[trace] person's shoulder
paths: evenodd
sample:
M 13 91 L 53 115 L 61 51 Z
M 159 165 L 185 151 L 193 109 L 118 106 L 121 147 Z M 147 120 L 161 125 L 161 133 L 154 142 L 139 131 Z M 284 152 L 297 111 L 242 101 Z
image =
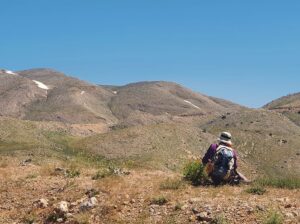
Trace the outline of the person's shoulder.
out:
M 214 150 L 218 148 L 218 144 L 214 143 L 210 145 L 210 149 L 214 149 Z

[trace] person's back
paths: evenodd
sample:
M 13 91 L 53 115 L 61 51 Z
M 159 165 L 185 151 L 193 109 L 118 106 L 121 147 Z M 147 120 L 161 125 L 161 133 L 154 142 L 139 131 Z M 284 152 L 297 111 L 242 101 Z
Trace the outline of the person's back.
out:
M 237 155 L 236 151 L 232 147 L 231 134 L 227 132 L 222 132 L 218 140 L 219 144 L 213 144 L 210 146 L 202 160 L 202 164 L 207 165 L 207 170 L 208 174 L 211 178 L 214 184 L 219 184 L 222 182 L 229 182 L 233 177 L 237 175 Z

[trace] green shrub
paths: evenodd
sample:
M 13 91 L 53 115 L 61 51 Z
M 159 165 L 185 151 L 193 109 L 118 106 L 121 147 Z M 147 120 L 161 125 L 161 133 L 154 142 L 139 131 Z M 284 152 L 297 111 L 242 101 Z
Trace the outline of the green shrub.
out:
M 70 168 L 72 169 L 67 169 L 66 172 L 66 177 L 70 178 L 74 178 L 80 176 L 80 171 L 77 169 L 76 169 Z
M 246 190 L 247 193 L 259 195 L 264 195 L 262 194 L 266 193 L 266 189 L 263 187 L 259 185 L 255 185 L 257 186 L 253 186 L 247 189 Z
M 36 214 L 30 214 L 32 213 L 28 214 L 22 219 L 22 220 L 24 224 L 32 224 L 36 223 L 37 217 L 36 219 Z
M 201 163 L 198 161 L 191 161 L 193 162 L 189 162 L 184 168 L 184 173 L 183 171 L 184 178 L 188 181 L 192 181 L 190 182 L 194 185 L 199 185 L 205 181 L 206 179 L 207 181 L 207 176 L 205 172 L 205 166 Z
M 179 203 L 176 204 L 174 210 L 175 208 L 175 211 L 181 210 L 183 206 L 183 204 Z
M 264 222 L 264 224 L 282 224 L 283 222 L 283 218 L 281 214 L 277 212 L 273 212 L 275 211 L 271 212 L 270 212 L 266 218 Z
M 220 215 L 216 217 L 211 221 L 211 224 L 228 224 L 227 220 L 226 219 L 223 215 Z
M 96 174 L 92 177 L 93 180 L 97 180 L 102 179 L 109 176 L 113 175 L 114 173 L 113 169 L 101 169 L 99 170 L 98 170 Z
M 166 204 L 168 201 L 164 196 L 161 196 L 154 198 L 151 200 L 151 204 L 162 205 Z
M 163 190 L 176 190 L 180 188 L 183 184 L 181 180 L 179 179 L 171 179 L 169 178 L 167 179 L 160 184 L 160 189 Z
M 278 188 L 293 189 L 299 189 L 300 187 L 300 178 L 270 178 L 267 177 L 263 178 L 256 180 L 256 183 L 262 186 L 269 186 Z

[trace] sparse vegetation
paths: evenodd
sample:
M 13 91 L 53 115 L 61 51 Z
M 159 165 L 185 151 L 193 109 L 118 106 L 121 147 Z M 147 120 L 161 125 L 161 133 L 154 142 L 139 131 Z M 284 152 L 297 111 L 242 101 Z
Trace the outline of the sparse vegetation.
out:
M 176 190 L 183 186 L 183 183 L 181 179 L 173 179 L 169 178 L 165 180 L 160 184 L 160 189 L 163 190 Z
M 162 205 L 166 204 L 168 201 L 166 198 L 167 197 L 161 196 L 157 196 L 159 197 L 156 197 L 151 200 L 151 204 Z
M 78 223 L 79 224 L 87 224 L 91 223 L 89 221 L 90 214 L 86 213 L 81 213 L 77 214 L 74 218 Z
M 267 216 L 265 219 L 264 224 L 282 224 L 283 222 L 283 217 L 280 213 L 275 211 L 271 211 Z
M 26 176 L 26 179 L 34 179 L 38 177 L 38 175 L 34 173 L 35 174 L 30 174 Z
M 96 174 L 93 176 L 92 177 L 93 180 L 97 180 L 102 179 L 106 177 L 110 176 L 114 174 L 113 169 L 105 168 L 101 168 L 103 169 L 98 170 Z
M 229 224 L 223 214 L 222 214 L 220 215 L 219 215 L 212 220 L 211 223 L 212 224 Z
M 175 211 L 181 210 L 183 206 L 183 204 L 178 202 L 175 206 L 174 210 L 175 208 Z
M 66 172 L 66 177 L 71 178 L 79 177 L 80 175 L 80 171 L 78 169 L 74 168 L 69 168 L 71 169 L 67 169 Z
M 247 189 L 246 188 L 246 192 L 250 194 L 262 195 L 266 193 L 266 189 L 263 187 L 259 185 L 255 185 L 251 187 Z
M 264 177 L 266 178 L 261 178 L 257 180 L 256 179 L 256 184 L 257 183 L 262 186 L 268 186 L 278 188 L 295 189 L 299 189 L 300 187 L 300 178 L 272 178 Z
M 189 162 L 184 168 L 184 170 L 183 175 L 186 180 L 189 181 L 194 185 L 199 185 L 204 182 L 207 178 L 207 176 L 205 172 L 205 168 L 203 164 L 198 161 L 191 161 L 193 162 Z
M 31 214 L 27 214 L 25 217 L 24 216 L 22 222 L 25 224 L 32 224 L 36 223 L 37 218 L 36 214 L 29 213 Z

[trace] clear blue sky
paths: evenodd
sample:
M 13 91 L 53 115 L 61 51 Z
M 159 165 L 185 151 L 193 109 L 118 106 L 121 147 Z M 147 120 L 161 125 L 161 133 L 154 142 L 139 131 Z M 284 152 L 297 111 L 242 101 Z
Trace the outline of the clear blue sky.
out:
M 199 92 L 227 99 L 251 107 L 259 107 L 273 99 L 286 94 L 300 91 L 300 1 L 254 0 L 249 1 L 233 0 L 206 1 L 202 0 L 51 0 L 0 0 L 0 68 L 15 70 L 43 67 L 49 67 L 94 83 L 119 85 L 144 80 L 165 80 L 177 82 Z

